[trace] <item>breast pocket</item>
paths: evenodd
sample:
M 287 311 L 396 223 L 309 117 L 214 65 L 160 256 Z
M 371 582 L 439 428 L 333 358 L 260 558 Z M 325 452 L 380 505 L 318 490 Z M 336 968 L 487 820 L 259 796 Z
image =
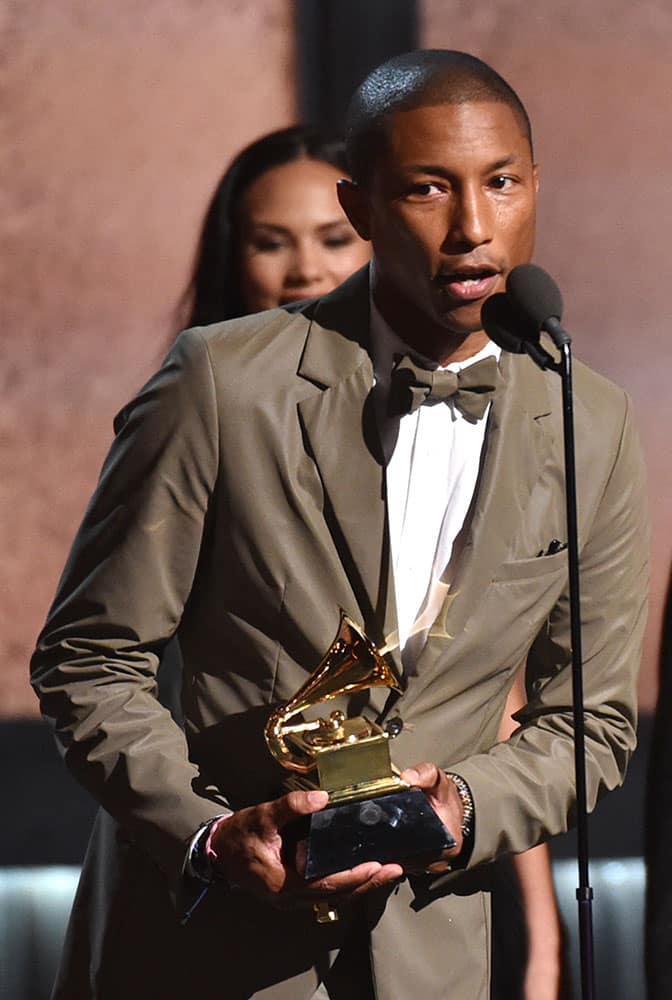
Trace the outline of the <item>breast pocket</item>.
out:
M 498 583 L 536 578 L 552 574 L 567 573 L 567 551 L 563 550 L 554 554 L 512 561 L 501 564 L 493 577 L 493 582 Z

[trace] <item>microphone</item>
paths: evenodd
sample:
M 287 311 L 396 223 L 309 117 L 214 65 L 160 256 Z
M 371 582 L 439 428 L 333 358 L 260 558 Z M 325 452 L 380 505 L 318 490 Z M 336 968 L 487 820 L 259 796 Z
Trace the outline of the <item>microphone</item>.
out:
M 503 349 L 512 353 L 525 353 L 525 344 L 528 339 L 538 339 L 538 335 L 533 328 L 529 327 L 515 308 L 513 302 L 507 294 L 502 292 L 488 297 L 481 310 L 481 319 L 485 330 L 491 340 Z
M 592 918 L 593 891 L 589 882 L 588 816 L 586 783 L 585 716 L 584 709 L 579 558 L 575 447 L 574 438 L 571 339 L 560 323 L 563 306 L 561 294 L 553 279 L 538 266 L 527 264 L 515 267 L 508 276 L 505 293 L 496 294 L 487 299 L 481 310 L 483 327 L 491 339 L 505 350 L 514 353 L 526 353 L 543 369 L 549 368 L 560 375 L 562 382 L 562 399 L 567 533 L 568 543 L 568 567 L 573 703 L 577 833 L 577 852 L 579 883 L 576 894 L 579 911 L 579 937 L 582 998 L 593 1000 L 595 992 L 594 952 Z M 560 354 L 560 361 L 555 361 L 539 342 L 542 329 L 549 333 Z
M 560 323 L 563 310 L 562 296 L 556 282 L 541 268 L 530 263 L 516 266 L 508 276 L 506 284 L 507 292 L 517 309 L 538 332 L 544 330 L 549 333 L 558 349 L 571 343 L 571 339 Z
M 544 369 L 548 367 L 555 368 L 555 361 L 539 342 L 539 328 L 523 313 L 517 308 L 515 303 L 508 293 L 499 293 L 488 297 L 481 310 L 481 318 L 484 328 L 490 339 L 504 350 L 513 353 L 522 354 L 527 353 L 540 368 Z

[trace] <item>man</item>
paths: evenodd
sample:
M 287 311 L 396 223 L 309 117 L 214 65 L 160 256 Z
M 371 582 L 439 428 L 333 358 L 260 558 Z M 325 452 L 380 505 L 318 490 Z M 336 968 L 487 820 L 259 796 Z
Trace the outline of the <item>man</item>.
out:
M 315 997 L 488 997 L 487 862 L 508 851 L 519 852 L 567 827 L 574 808 L 570 662 L 560 393 L 557 376 L 541 372 L 525 357 L 502 355 L 481 329 L 480 306 L 533 251 L 537 179 L 527 115 L 513 90 L 485 64 L 461 53 L 433 51 L 399 56 L 373 73 L 354 97 L 347 130 L 353 182 L 340 185 L 342 205 L 362 237 L 372 240 L 373 265 L 324 299 L 183 334 L 160 372 L 119 417 L 117 434 L 35 654 L 32 674 L 46 715 L 52 719 L 72 770 L 119 823 L 103 825 L 89 857 L 75 906 L 58 997 L 265 997 L 299 1000 Z M 396 661 L 405 689 L 391 712 L 374 689 L 367 711 L 396 719 L 394 753 L 408 782 L 422 789 L 457 841 L 442 857 L 381 865 L 374 861 L 306 885 L 282 838 L 288 822 L 324 808 L 325 792 L 281 794 L 278 773 L 262 737 L 270 707 L 291 697 L 322 657 L 336 630 L 340 606 Z M 621 781 L 634 741 L 636 671 L 644 619 L 646 536 L 642 465 L 625 394 L 579 365 L 575 376 L 589 801 Z M 184 707 L 187 741 L 154 699 L 157 658 L 177 630 L 185 661 Z M 526 658 L 529 702 L 510 741 L 494 746 L 507 692 Z M 468 369 L 480 360 L 458 392 L 439 402 L 434 368 Z M 182 926 L 172 903 L 200 881 L 213 885 Z M 337 900 L 341 920 L 316 924 L 311 903 Z M 106 892 L 94 878 L 102 850 L 108 859 Z

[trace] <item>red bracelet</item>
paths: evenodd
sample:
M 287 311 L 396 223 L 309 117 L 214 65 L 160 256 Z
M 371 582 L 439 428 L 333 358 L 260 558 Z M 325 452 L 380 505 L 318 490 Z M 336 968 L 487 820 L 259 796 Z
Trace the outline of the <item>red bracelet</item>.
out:
M 220 825 L 227 821 L 232 814 L 228 814 L 219 817 L 213 821 L 209 828 L 204 850 L 205 856 L 209 864 L 214 868 L 218 859 L 217 855 L 212 846 L 212 842 L 215 834 Z

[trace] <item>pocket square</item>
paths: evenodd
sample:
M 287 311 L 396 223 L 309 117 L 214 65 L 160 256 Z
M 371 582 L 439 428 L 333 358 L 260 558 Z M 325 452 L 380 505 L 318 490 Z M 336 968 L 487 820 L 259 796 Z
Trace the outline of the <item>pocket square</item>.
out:
M 567 548 L 567 542 L 561 542 L 558 538 L 553 538 L 550 542 L 546 550 L 540 550 L 537 554 L 537 558 L 552 555 L 559 553 Z

